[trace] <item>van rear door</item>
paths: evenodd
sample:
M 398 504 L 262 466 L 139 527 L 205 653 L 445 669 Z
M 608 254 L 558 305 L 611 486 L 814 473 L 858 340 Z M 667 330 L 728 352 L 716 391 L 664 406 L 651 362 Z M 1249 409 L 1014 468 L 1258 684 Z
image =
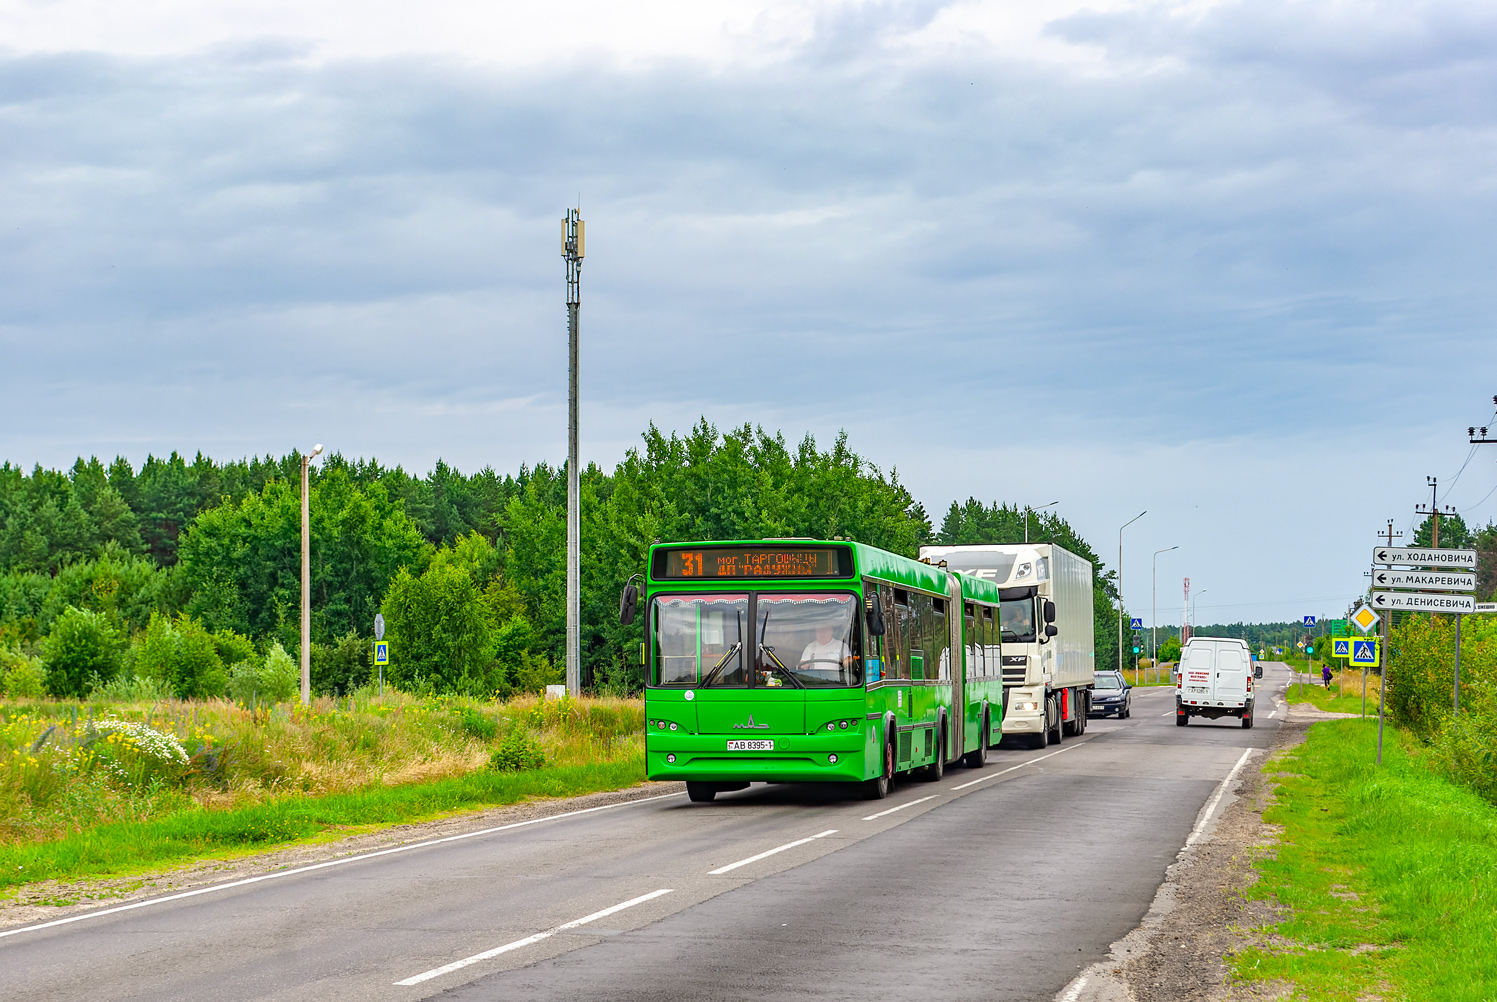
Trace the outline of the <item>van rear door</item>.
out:
M 1215 685 L 1215 699 L 1230 704 L 1240 704 L 1245 700 L 1249 667 L 1247 652 L 1234 645 L 1223 645 L 1217 648 L 1214 677 Z
M 1182 687 L 1186 698 L 1206 699 L 1211 695 L 1213 687 L 1214 652 L 1212 646 L 1206 643 L 1190 642 L 1188 646 L 1183 672 Z

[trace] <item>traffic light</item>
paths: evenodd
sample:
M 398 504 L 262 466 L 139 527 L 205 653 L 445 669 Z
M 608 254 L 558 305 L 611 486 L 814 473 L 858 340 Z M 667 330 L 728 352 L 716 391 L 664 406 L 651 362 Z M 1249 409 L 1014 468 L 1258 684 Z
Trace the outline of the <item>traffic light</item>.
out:
M 1132 640 L 1132 653 L 1136 655 L 1140 654 L 1141 650 L 1141 638 L 1138 634 L 1134 634 Z
M 1307 656 L 1313 656 L 1314 652 L 1313 646 L 1306 646 L 1306 652 Z

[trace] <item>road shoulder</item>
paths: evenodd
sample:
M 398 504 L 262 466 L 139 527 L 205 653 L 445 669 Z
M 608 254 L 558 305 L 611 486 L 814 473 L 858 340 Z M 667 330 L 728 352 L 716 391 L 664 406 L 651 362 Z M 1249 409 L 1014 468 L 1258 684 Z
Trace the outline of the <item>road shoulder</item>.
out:
M 256 854 L 196 861 L 162 870 L 119 877 L 68 881 L 45 881 L 24 885 L 0 901 L 0 928 L 50 921 L 97 908 L 116 905 L 409 844 L 578 811 L 684 792 L 684 783 L 647 782 L 624 790 L 600 792 L 572 798 L 540 799 L 413 824 L 394 825 L 340 839 L 288 846 Z
M 1250 900 L 1245 893 L 1258 878 L 1253 864 L 1275 850 L 1280 829 L 1263 821 L 1262 814 L 1272 804 L 1275 776 L 1262 768 L 1270 757 L 1303 741 L 1312 723 L 1342 716 L 1294 706 L 1266 753 L 1257 751 L 1226 793 L 1227 804 L 1199 840 L 1183 849 L 1168 871 L 1142 924 L 1112 946 L 1108 956 L 1081 973 L 1056 996 L 1062 1002 L 1236 1002 L 1286 998 L 1290 985 L 1264 982 L 1234 984 L 1229 977 L 1228 958 L 1247 947 L 1263 942 L 1268 926 L 1280 921 L 1279 909 L 1270 902 Z

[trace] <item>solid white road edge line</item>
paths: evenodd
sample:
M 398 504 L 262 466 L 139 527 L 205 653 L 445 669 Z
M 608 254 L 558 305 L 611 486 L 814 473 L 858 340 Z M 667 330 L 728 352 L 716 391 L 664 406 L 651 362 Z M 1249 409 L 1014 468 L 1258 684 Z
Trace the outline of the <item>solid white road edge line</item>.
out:
M 816 835 L 791 842 L 768 850 L 747 858 L 726 865 L 713 870 L 708 871 L 709 875 L 719 875 L 740 867 L 760 860 L 781 852 L 813 841 L 837 832 L 835 829 L 825 831 Z
M 672 892 L 673 889 L 660 889 L 650 893 L 622 902 L 576 920 L 562 924 L 540 933 L 535 934 L 394 983 L 398 986 L 411 986 L 546 939 L 560 932 L 576 928 Z
M 936 795 L 931 795 L 902 804 L 863 818 L 864 821 L 871 821 L 921 803 L 934 799 Z
M 1088 981 L 1087 977 L 1080 977 L 1068 987 L 1068 991 L 1063 989 L 1064 993 L 1059 1002 L 1077 1002 L 1081 992 L 1085 987 Z
M 593 807 L 410 844 L 251 877 L 119 906 L 111 907 L 33 925 L 0 931 L 0 938 L 41 930 L 225 890 L 402 852 L 461 840 L 604 810 L 667 799 L 685 794 L 675 793 Z
M 1018 764 L 1002 771 L 953 787 L 952 792 L 958 791 L 974 785 L 994 779 L 1013 771 L 1028 766 L 1073 749 L 1080 745 L 1071 745 L 1071 746 L 1052 752 Z
M 1276 715 L 1277 711 L 1276 708 L 1273 712 L 1272 710 L 1269 715 L 1268 714 L 1269 719 L 1273 719 Z
M 1243 767 L 1254 749 L 1245 749 L 1242 755 L 1227 776 L 1218 786 L 1213 796 L 1203 811 L 1186 842 L 1186 846 L 1192 845 L 1200 839 L 1206 825 L 1229 786 Z

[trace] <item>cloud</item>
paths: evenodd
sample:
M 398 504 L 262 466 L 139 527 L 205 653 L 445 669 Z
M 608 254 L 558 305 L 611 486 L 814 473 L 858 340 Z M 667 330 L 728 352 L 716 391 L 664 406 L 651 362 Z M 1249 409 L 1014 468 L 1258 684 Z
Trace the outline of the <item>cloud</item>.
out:
M 566 376 L 558 218 L 580 196 L 589 227 L 583 314 L 586 443 L 610 462 L 648 419 L 679 428 L 698 415 L 829 434 L 847 426 L 858 448 L 885 467 L 898 466 L 934 510 L 966 494 L 1020 500 L 1063 487 L 1077 516 L 1102 535 L 1123 501 L 1169 511 L 1189 464 L 1209 459 L 1213 519 L 1251 517 L 1264 534 L 1293 531 L 1292 506 L 1258 521 L 1259 503 L 1234 499 L 1233 472 L 1262 468 L 1289 475 L 1386 426 L 1390 394 L 1409 455 L 1427 455 L 1437 426 L 1464 429 L 1491 391 L 1480 365 L 1493 298 L 1487 265 L 1493 220 L 1490 15 L 1475 5 L 1142 4 L 1051 18 L 1032 59 L 985 39 L 974 5 L 840 5 L 746 21 L 741 60 L 682 57 L 488 61 L 421 51 L 336 58 L 304 37 L 213 34 L 211 47 L 161 53 L 17 52 L 0 59 L 0 351 L 0 439 L 12 460 L 64 463 L 78 452 L 183 448 L 230 454 L 281 450 L 309 435 L 421 469 L 441 454 L 465 469 L 559 456 Z M 1388 508 L 1397 488 L 1372 487 L 1371 506 Z

